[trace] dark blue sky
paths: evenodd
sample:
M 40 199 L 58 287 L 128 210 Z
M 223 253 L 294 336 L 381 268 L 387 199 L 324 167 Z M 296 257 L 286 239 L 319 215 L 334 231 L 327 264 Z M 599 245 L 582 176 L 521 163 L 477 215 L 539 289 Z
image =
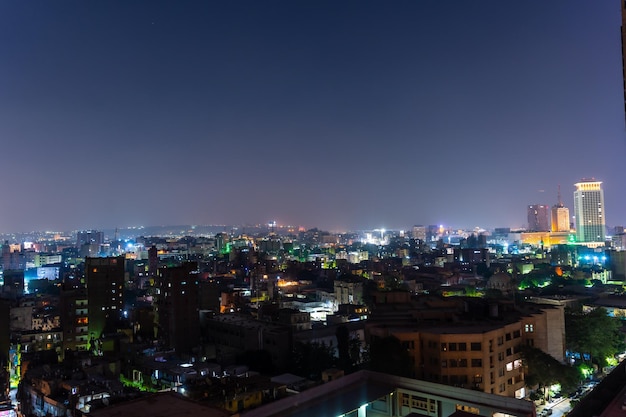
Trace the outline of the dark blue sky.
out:
M 612 225 L 626 224 L 623 161 L 626 154 L 620 47 L 620 5 L 617 0 L 437 1 L 183 1 L 9 0 L 0 2 L 0 161 L 3 177 L 0 187 L 0 232 L 55 229 L 126 227 L 131 225 L 264 223 L 269 220 L 324 229 L 407 228 L 415 224 L 443 224 L 459 227 L 525 226 L 527 204 L 556 204 L 558 183 L 571 212 L 573 183 L 586 176 L 604 181 L 607 222 Z

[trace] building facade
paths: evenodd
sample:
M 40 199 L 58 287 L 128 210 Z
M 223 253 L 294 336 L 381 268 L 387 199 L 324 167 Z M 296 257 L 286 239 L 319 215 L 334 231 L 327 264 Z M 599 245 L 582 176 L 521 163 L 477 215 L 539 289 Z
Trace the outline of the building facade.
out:
M 158 277 L 159 289 L 159 294 L 157 306 L 157 317 L 159 337 L 169 348 L 175 349 L 177 353 L 189 353 L 200 344 L 200 338 L 198 298 L 198 284 L 197 263 L 189 262 L 178 267 L 160 268 Z
M 88 322 L 89 336 L 94 339 L 99 339 L 106 330 L 115 330 L 115 326 L 122 313 L 124 304 L 123 295 L 125 276 L 125 259 L 122 255 L 118 257 L 96 258 L 86 258 L 85 265 L 85 281 L 87 289 L 88 307 Z
M 19 269 L 15 270 L 4 270 L 3 276 L 4 280 L 2 291 L 5 297 L 12 298 L 18 298 L 24 295 L 25 284 L 24 271 L 23 269 Z
M 427 238 L 427 230 L 426 226 L 422 225 L 414 225 L 412 229 L 412 237 L 413 239 L 417 239 L 423 242 L 425 242 Z
M 76 351 L 84 351 L 89 349 L 89 326 L 88 299 L 86 289 L 82 288 L 62 288 L 60 296 L 61 301 L 60 306 L 61 321 L 63 332 L 63 353 L 67 350 Z
M 217 357 L 218 361 L 234 363 L 236 357 L 244 352 L 264 350 L 268 352 L 275 367 L 280 370 L 287 370 L 290 362 L 292 353 L 292 327 L 282 324 L 255 320 L 249 317 L 237 314 L 219 314 L 207 320 L 205 326 L 209 342 L 214 344 L 218 353 Z
M 334 280 L 334 288 L 335 298 L 338 305 L 345 304 L 363 304 L 363 283 L 359 280 L 352 280 L 349 279 L 345 280 Z
M 417 379 L 509 397 L 522 398 L 526 395 L 521 355 L 522 337 L 522 328 L 519 322 L 492 328 L 485 327 L 465 328 L 456 328 L 442 327 L 416 330 L 404 329 L 396 329 L 387 334 L 379 334 L 382 336 L 393 335 L 406 347 L 414 363 L 413 376 Z M 375 335 L 380 331 L 372 329 L 370 334 Z
M 551 232 L 567 232 L 570 230 L 569 209 L 561 204 L 552 207 L 551 214 Z
M 397 318 L 392 321 L 399 324 L 393 325 L 388 319 L 382 322 L 369 324 L 367 330 L 369 337 L 380 338 L 392 336 L 398 339 L 410 355 L 413 365 L 411 376 L 417 379 L 509 397 L 524 398 L 527 394 L 521 354 L 523 345 L 532 346 L 542 350 L 563 363 L 565 355 L 565 338 L 564 311 L 562 306 L 532 305 L 528 304 L 521 307 L 513 314 L 502 314 L 497 304 L 489 305 L 491 317 L 501 321 L 499 324 L 490 319 L 486 318 L 474 324 L 461 322 L 451 323 L 440 321 L 441 325 L 425 325 L 401 324 Z

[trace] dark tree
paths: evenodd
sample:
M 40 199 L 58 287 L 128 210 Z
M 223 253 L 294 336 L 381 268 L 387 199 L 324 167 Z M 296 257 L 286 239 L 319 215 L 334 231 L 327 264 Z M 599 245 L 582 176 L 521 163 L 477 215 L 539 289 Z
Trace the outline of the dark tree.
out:
M 335 366 L 335 349 L 322 343 L 309 343 L 295 342 L 292 359 L 293 361 L 293 372 L 298 375 L 315 380 L 320 380 L 322 371 Z
M 524 364 L 528 369 L 525 379 L 526 386 L 533 387 L 537 385 L 541 388 L 547 387 L 554 384 L 560 384 L 563 391 L 567 392 L 575 390 L 581 380 L 581 376 L 577 369 L 561 363 L 550 355 L 537 348 L 527 346 L 523 346 L 521 351 Z

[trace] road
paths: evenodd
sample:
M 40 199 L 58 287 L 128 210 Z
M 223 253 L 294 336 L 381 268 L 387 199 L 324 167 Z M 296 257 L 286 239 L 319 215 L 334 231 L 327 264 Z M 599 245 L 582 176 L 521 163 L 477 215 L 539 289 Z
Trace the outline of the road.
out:
M 549 402 L 549 403 L 542 407 L 538 407 L 537 411 L 537 415 L 542 417 L 546 415 L 542 412 L 549 409 L 552 410 L 552 414 L 549 415 L 552 417 L 560 417 L 567 414 L 571 409 L 570 398 L 561 398 L 554 401 Z
M 564 398 L 562 399 L 561 399 L 557 402 L 550 405 L 550 408 L 553 410 L 552 417 L 560 417 L 569 412 L 571 408 L 569 398 Z

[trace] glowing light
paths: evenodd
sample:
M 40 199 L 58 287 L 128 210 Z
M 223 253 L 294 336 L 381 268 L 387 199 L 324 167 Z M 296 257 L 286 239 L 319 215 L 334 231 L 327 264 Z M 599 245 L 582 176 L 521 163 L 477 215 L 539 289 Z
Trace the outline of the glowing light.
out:
M 579 366 L 579 370 L 583 376 L 584 378 L 588 378 L 592 376 L 593 374 L 593 368 L 592 368 L 588 365 L 583 363 Z

